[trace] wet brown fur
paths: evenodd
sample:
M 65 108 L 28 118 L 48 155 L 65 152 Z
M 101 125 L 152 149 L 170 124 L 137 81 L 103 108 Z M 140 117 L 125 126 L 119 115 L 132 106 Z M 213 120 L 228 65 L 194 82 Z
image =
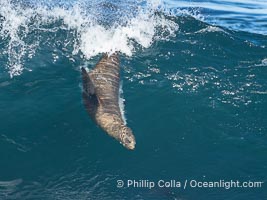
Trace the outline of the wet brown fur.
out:
M 95 68 L 88 73 L 84 68 L 82 68 L 83 88 L 83 99 L 86 109 L 93 120 L 104 130 L 110 135 L 121 142 L 121 136 L 120 134 L 123 129 L 126 129 L 119 106 L 119 94 L 120 74 L 120 70 L 119 59 L 118 55 L 115 53 L 110 56 L 105 54 L 96 65 Z

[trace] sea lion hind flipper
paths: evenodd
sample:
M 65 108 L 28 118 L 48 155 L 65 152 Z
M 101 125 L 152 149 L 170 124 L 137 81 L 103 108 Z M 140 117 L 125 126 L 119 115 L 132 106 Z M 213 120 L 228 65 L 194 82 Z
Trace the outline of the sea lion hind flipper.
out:
M 91 80 L 89 75 L 84 67 L 81 68 L 82 72 L 83 88 L 84 92 L 88 95 L 94 95 L 95 93 L 95 88 L 93 83 L 92 80 Z

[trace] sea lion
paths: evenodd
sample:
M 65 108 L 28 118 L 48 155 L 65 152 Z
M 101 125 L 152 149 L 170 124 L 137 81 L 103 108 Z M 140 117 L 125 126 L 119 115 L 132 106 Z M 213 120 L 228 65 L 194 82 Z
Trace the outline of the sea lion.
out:
M 120 73 L 119 58 L 118 53 L 114 53 L 109 56 L 105 54 L 96 65 L 94 69 L 89 72 L 87 72 L 85 68 L 82 67 L 83 93 L 83 101 L 87 111 L 92 119 L 106 132 L 112 137 L 119 141 L 122 145 L 128 149 L 133 150 L 136 144 L 134 136 L 131 129 L 127 127 L 122 118 L 119 106 L 119 95 Z

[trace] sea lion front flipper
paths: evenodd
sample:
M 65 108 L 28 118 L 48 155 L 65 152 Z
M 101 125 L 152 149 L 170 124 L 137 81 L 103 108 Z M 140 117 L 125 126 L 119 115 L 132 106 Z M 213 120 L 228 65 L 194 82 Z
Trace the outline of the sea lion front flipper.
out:
M 84 67 L 81 68 L 82 72 L 83 88 L 85 93 L 88 95 L 94 95 L 95 93 L 95 88 L 93 83 L 92 80 L 91 80 L 89 75 Z
M 94 120 L 96 112 L 99 105 L 99 100 L 96 94 L 96 90 L 94 86 L 94 83 L 89 74 L 84 67 L 81 68 L 82 72 L 83 92 L 82 94 L 85 107 L 88 112 L 93 118 Z

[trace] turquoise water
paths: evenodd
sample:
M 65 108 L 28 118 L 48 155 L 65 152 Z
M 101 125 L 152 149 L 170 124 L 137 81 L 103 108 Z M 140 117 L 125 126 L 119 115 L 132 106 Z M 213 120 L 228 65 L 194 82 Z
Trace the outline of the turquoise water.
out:
M 186 180 L 209 181 L 238 181 L 242 182 L 255 181 L 267 182 L 267 50 L 266 5 L 265 1 L 240 1 L 236 3 L 232 1 L 169 1 L 158 4 L 154 2 L 136 1 L 116 1 L 112 3 L 107 1 L 78 1 L 61 1 L 57 4 L 53 1 L 11 1 L 3 0 L 0 4 L 0 92 L 0 200 L 66 200 L 109 199 L 159 199 L 200 200 L 212 199 L 255 200 L 267 198 L 266 182 L 259 188 L 205 188 L 183 187 Z M 133 129 L 137 143 L 135 151 L 127 151 L 116 141 L 108 136 L 89 118 L 82 104 L 80 66 L 86 66 L 91 69 L 104 51 L 111 52 L 119 49 L 121 56 L 123 98 L 125 103 L 124 110 L 128 125 Z M 152 182 L 175 180 L 182 183 L 182 187 L 127 187 L 127 180 L 145 180 Z M 117 187 L 118 180 L 124 181 L 125 185 L 121 188 Z M 258 20 L 249 20 L 253 15 Z

